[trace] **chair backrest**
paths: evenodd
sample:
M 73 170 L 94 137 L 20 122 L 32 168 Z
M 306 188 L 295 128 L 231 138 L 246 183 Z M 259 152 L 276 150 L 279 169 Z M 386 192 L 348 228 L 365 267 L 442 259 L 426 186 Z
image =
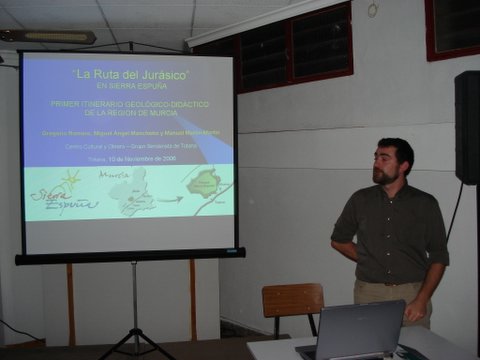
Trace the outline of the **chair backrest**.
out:
M 262 290 L 263 308 L 264 317 L 275 317 L 275 338 L 279 337 L 279 323 L 280 317 L 286 316 L 307 315 L 309 319 L 313 337 L 318 335 L 317 334 L 312 314 L 319 313 L 324 306 L 323 288 L 320 283 L 306 283 L 302 284 L 274 285 L 264 286 Z

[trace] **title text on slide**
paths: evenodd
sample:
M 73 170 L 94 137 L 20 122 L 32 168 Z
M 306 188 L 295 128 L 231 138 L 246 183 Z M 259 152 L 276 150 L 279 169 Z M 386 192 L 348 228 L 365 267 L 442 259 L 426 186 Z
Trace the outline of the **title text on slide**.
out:
M 182 72 L 160 71 L 153 71 L 145 70 L 142 74 L 137 70 L 127 70 L 122 72 L 111 70 L 94 69 L 93 71 L 87 70 L 74 69 L 73 72 L 74 76 L 79 79 L 89 79 L 112 80 L 118 80 L 122 79 L 129 80 L 135 80 L 139 79 L 144 80 L 186 80 L 190 71 L 188 70 Z

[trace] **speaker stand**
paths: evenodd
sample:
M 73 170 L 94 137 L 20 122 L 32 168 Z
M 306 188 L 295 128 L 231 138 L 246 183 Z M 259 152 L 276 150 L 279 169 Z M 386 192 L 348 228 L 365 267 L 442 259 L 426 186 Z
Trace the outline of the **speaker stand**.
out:
M 153 341 L 144 334 L 142 330 L 138 328 L 137 303 L 137 292 L 136 269 L 137 261 L 132 261 L 133 294 L 133 304 L 134 326 L 129 332 L 126 336 L 99 358 L 99 360 L 105 359 L 113 353 L 115 352 L 125 354 L 134 357 L 138 357 L 154 351 L 159 351 L 166 357 L 171 360 L 175 360 L 175 358 Z M 129 352 L 121 351 L 119 348 L 127 342 L 127 341 L 133 337 L 134 341 L 134 352 Z M 145 351 L 140 351 L 140 337 L 149 344 L 150 344 L 152 348 Z

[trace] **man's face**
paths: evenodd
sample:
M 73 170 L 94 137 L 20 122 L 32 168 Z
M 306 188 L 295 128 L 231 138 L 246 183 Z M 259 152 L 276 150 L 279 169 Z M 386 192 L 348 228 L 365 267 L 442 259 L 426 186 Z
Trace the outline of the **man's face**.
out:
M 392 183 L 397 180 L 400 174 L 400 165 L 396 157 L 396 147 L 378 147 L 374 155 L 374 162 L 372 178 L 373 182 L 382 185 L 387 185 Z

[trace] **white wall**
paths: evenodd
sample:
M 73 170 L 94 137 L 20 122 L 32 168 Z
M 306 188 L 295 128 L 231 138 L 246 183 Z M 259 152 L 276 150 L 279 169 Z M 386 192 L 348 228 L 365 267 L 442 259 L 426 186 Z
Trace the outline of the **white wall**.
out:
M 20 329 L 27 329 L 37 334 L 43 334 L 43 302 L 41 290 L 42 286 L 42 280 L 39 267 L 17 268 L 14 264 L 14 254 L 18 253 L 21 246 L 20 237 L 20 203 L 19 199 L 20 179 L 18 148 L 18 72 L 12 68 L 0 67 L 0 167 L 1 171 L 0 180 L 0 280 L 2 311 L 1 319 L 5 321 L 15 320 L 11 325 Z M 1 54 L 7 64 L 16 64 L 16 54 Z M 11 332 L 4 327 L 4 340 L 11 339 Z M 28 307 L 28 314 L 23 310 Z
M 66 265 L 16 266 L 14 256 L 21 253 L 19 138 L 18 72 L 14 69 L 0 66 L 0 284 L 0 318 L 16 329 L 47 340 L 47 345 L 68 345 L 68 315 Z M 79 345 L 88 344 L 117 343 L 134 327 L 133 316 L 132 264 L 128 263 L 109 263 L 105 264 L 74 264 L 73 271 L 76 340 Z M 137 267 L 138 325 L 148 337 L 158 342 L 189 340 L 191 336 L 190 311 L 190 269 L 188 260 L 169 261 L 138 262 Z M 199 339 L 219 338 L 220 332 L 218 259 L 195 260 L 196 278 L 197 335 Z M 26 336 L 17 334 L 0 325 L 0 345 L 23 342 L 33 340 Z M 17 54 L 9 52 L 0 52 L 6 64 L 17 64 Z
M 465 70 L 480 70 L 480 55 L 432 63 L 426 62 L 424 0 L 381 0 L 376 18 L 368 18 L 367 10 L 372 0 L 354 0 L 352 4 L 352 18 L 355 68 L 352 76 L 245 94 L 239 97 L 239 128 L 240 244 L 246 247 L 247 258 L 220 260 L 221 317 L 266 332 L 273 331 L 273 320 L 262 317 L 261 288 L 267 284 L 318 281 L 324 285 L 327 305 L 351 303 L 355 265 L 330 248 L 330 236 L 335 222 L 349 196 L 357 189 L 371 185 L 371 167 L 377 140 L 382 137 L 403 137 L 411 143 L 416 153 L 416 162 L 409 178 L 410 184 L 434 194 L 439 201 L 447 228 L 451 221 L 461 181 L 455 177 L 454 110 L 454 77 Z M 475 187 L 465 186 L 449 243 L 451 264 L 433 298 L 434 306 L 432 329 L 472 353 L 477 353 L 477 249 Z M 309 335 L 306 319 L 289 318 L 282 321 L 282 331 L 294 336 Z

